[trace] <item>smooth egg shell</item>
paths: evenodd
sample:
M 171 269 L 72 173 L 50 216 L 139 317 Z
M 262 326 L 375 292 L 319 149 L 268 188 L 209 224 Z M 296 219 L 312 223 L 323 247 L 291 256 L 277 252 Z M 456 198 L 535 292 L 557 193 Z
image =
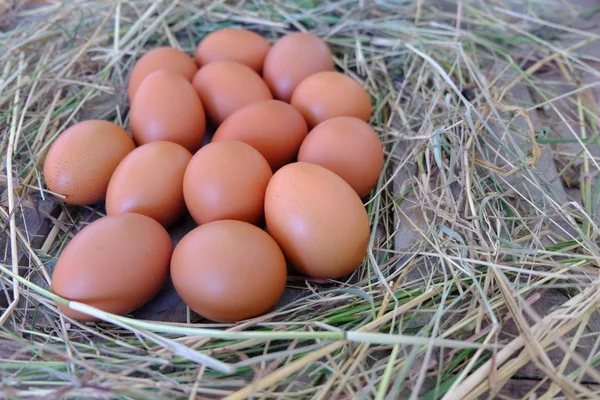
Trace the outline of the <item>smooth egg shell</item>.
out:
M 257 73 L 245 65 L 231 61 L 221 61 L 211 63 L 201 68 L 193 79 L 193 85 L 201 99 L 208 116 L 214 123 L 219 124 L 238 109 L 255 102 L 272 99 L 271 93 L 267 85 Z
M 131 105 L 130 114 L 130 125 L 134 140 L 139 145 L 155 141 L 170 141 L 180 144 L 191 152 L 196 151 L 201 145 L 205 132 L 206 120 L 202 103 L 192 86 L 188 81 L 179 75 L 168 71 L 157 71 L 150 74 L 139 87 L 137 94 Z
M 194 155 L 187 168 L 184 177 L 183 189 L 185 202 L 192 217 L 200 225 L 211 221 L 227 219 L 239 220 L 259 225 L 263 221 L 264 215 L 263 205 L 266 187 L 273 174 L 266 159 L 254 148 L 242 142 L 236 141 L 220 141 L 211 143 L 205 146 Z
M 116 169 L 109 183 L 106 199 L 106 209 L 108 215 L 127 213 L 136 213 L 145 215 L 157 221 L 163 225 L 168 226 L 175 222 L 185 211 L 185 205 L 183 197 L 183 177 L 187 166 L 192 156 L 190 152 L 182 146 L 172 142 L 159 141 L 149 143 L 139 147 L 126 156 Z
M 291 103 L 304 117 L 311 129 L 323 121 L 339 116 L 351 116 L 365 121 L 369 120 L 371 112 L 371 101 L 368 93 L 357 81 L 341 73 L 335 72 L 320 72 L 307 78 L 298 85 L 292 96 Z
M 171 261 L 171 276 L 177 292 L 188 306 L 203 317 L 220 322 L 235 322 L 260 315 L 274 307 L 285 289 L 287 275 L 286 262 L 283 254 L 277 244 L 267 233 L 253 225 L 239 221 L 225 220 L 212 222 L 201 226 L 188 233 L 177 245 Z
M 199 44 L 195 53 L 195 59 L 199 66 L 203 66 L 212 62 L 228 60 L 240 63 L 249 67 L 258 73 L 261 72 L 265 58 L 270 48 L 270 44 L 261 36 L 251 31 L 243 29 L 225 28 L 213 32 L 207 35 Z
M 361 198 L 366 196 L 376 184 L 383 166 L 383 155 L 382 146 L 376 132 L 365 121 L 352 117 L 335 117 L 319 124 L 310 132 L 302 144 L 298 154 L 298 161 L 308 162 L 322 166 L 334 172 L 351 185 Z
M 128 95 L 130 103 L 133 99 L 141 82 L 151 73 L 160 70 L 165 70 L 179 74 L 184 77 L 187 81 L 191 82 L 198 68 L 192 57 L 185 53 L 177 49 L 170 47 L 161 47 L 149 51 L 136 62 L 130 75 L 128 86 Z
M 274 44 L 266 57 L 263 68 L 263 77 L 276 99 L 289 102 L 296 87 L 307 77 L 320 71 L 332 71 L 334 67 L 332 55 L 326 43 L 314 35 L 302 32 L 296 32 L 282 37 Z
M 110 179 L 114 171 L 123 158 L 135 148 L 135 144 L 124 129 L 111 122 L 99 120 L 89 120 L 75 124 L 59 135 L 50 148 L 44 161 L 44 175 L 47 186 L 51 191 L 65 196 L 64 201 L 69 204 L 84 205 L 100 202 L 104 200 Z
M 273 171 L 275 171 L 284 165 L 295 160 L 300 146 L 308 133 L 306 124 L 301 114 L 294 108 L 288 104 L 277 100 L 266 100 L 249 105 L 240 109 L 227 118 L 219 127 L 212 138 L 214 142 L 224 140 L 237 140 L 249 144 L 260 152 L 268 161 Z
M 265 215 L 268 233 L 275 239 L 282 249 L 286 257 L 297 270 L 311 277 L 325 279 L 340 278 L 354 271 L 360 264 L 366 253 L 370 235 L 369 219 L 361 200 L 356 193 L 342 178 L 325 168 L 309 163 L 299 162 L 284 166 L 274 174 L 267 188 L 265 200 Z
M 121 214 L 102 218 L 93 222 L 76 234 L 63 250 L 57 262 L 52 275 L 52 291 L 63 298 L 83 303 L 111 313 L 122 315 L 132 312 L 153 298 L 159 291 L 167 279 L 172 248 L 171 240 L 167 232 L 159 223 L 148 217 L 137 214 Z M 95 318 L 58 304 L 59 309 L 69 317 L 85 320 L 95 320 Z

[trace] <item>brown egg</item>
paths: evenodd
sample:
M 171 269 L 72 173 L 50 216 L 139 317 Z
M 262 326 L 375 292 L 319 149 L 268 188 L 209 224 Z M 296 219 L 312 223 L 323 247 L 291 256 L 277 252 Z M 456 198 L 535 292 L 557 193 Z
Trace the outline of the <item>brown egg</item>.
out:
M 192 217 L 200 225 L 211 221 L 229 219 L 244 221 L 255 224 L 259 224 L 263 221 L 264 213 L 263 205 L 266 187 L 272 175 L 268 162 L 259 152 L 247 144 L 237 141 L 220 141 L 206 145 L 194 155 L 187 168 L 184 177 L 183 189 L 185 202 Z
M 273 171 L 275 171 L 284 165 L 295 160 L 299 148 L 307 134 L 307 126 L 301 114 L 294 108 L 288 104 L 277 100 L 265 100 L 241 108 L 227 118 L 219 127 L 213 137 L 212 141 L 231 140 L 237 140 L 247 143 L 259 151 L 268 161 Z
M 297 270 L 310 277 L 326 279 L 340 278 L 355 270 L 365 256 L 369 241 L 370 231 L 368 216 L 358 195 L 344 180 L 334 173 L 320 166 L 308 163 L 299 162 L 284 166 L 274 174 L 267 188 L 265 200 L 265 214 L 268 232 L 277 241 L 287 258 Z
M 206 123 L 204 111 L 201 101 L 191 84 L 180 75 L 167 71 L 157 71 L 150 74 L 139 87 L 136 98 L 131 105 L 130 114 L 130 125 L 134 139 L 138 145 L 156 141 L 171 141 L 179 144 L 194 153 L 201 145 L 204 136 Z
M 278 245 L 267 233 L 255 226 L 241 221 L 225 220 L 207 223 L 193 230 L 180 241 L 173 254 L 171 262 L 171 276 L 177 292 L 190 308 L 205 318 L 220 322 L 235 322 L 260 315 L 274 307 L 285 289 L 287 274 L 285 259 Z
M 319 124 L 310 132 L 302 144 L 298 156 L 298 161 L 313 163 L 329 169 L 341 177 L 362 197 L 366 196 L 376 184 L 383 166 L 383 153 L 381 143 L 376 133 L 365 121 L 352 117 L 335 117 Z
M 253 32 L 243 29 L 226 28 L 215 31 L 206 36 L 199 44 L 196 50 L 195 57 L 196 61 L 199 66 L 203 66 L 212 62 L 229 60 L 243 64 L 249 67 L 258 73 L 261 72 L 265 58 L 270 48 L 270 44 L 261 36 Z
M 284 36 L 273 45 L 266 57 L 263 68 L 263 77 L 276 99 L 289 102 L 296 87 L 307 77 L 321 71 L 332 71 L 334 67 L 332 55 L 326 43 L 314 35 L 307 33 L 298 32 Z
M 106 210 L 108 215 L 127 213 L 135 213 L 145 215 L 152 218 L 165 226 L 169 226 L 181 217 L 185 210 L 185 205 L 183 197 L 183 178 L 185 170 L 192 156 L 190 152 L 182 146 L 172 142 L 158 141 L 140 146 L 123 159 L 115 171 L 109 183 L 106 199 Z
M 160 47 L 150 51 L 140 58 L 135 64 L 130 76 L 128 86 L 128 92 L 129 102 L 133 101 L 135 93 L 142 82 L 150 73 L 160 70 L 166 70 L 183 76 L 187 81 L 191 82 L 198 68 L 192 57 L 185 53 L 177 49 L 170 47 Z
M 124 129 L 111 122 L 99 120 L 88 120 L 74 125 L 63 132 L 52 145 L 47 154 L 44 165 L 44 175 L 47 186 L 51 191 L 66 196 L 64 200 L 67 204 L 82 205 L 91 204 L 103 201 L 105 197 L 110 178 L 122 159 L 135 148 L 135 144 Z
M 221 61 L 211 63 L 201 68 L 193 79 L 193 85 L 201 99 L 208 116 L 214 123 L 219 124 L 238 109 L 258 101 L 273 99 L 269 89 L 260 76 L 250 68 L 242 64 L 231 61 Z
M 320 72 L 305 79 L 295 90 L 290 103 L 300 111 L 311 128 L 326 120 L 339 116 L 352 116 L 365 121 L 369 121 L 371 110 L 371 101 L 368 93 L 359 83 L 344 74 L 336 72 Z
M 52 291 L 63 298 L 84 303 L 110 313 L 122 315 L 132 312 L 153 298 L 159 291 L 167 279 L 172 248 L 171 240 L 167 232 L 159 223 L 148 217 L 137 214 L 121 214 L 102 218 L 93 222 L 76 234 L 63 250 L 57 262 L 52 275 Z M 58 305 L 60 311 L 73 318 L 87 320 L 96 320 L 91 316 L 72 310 L 66 306 Z

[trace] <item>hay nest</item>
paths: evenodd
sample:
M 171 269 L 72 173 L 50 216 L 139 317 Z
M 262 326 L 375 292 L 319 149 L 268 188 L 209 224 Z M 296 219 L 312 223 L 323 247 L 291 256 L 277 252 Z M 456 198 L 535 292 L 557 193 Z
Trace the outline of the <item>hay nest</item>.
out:
M 209 398 L 424 399 L 470 399 L 507 390 L 513 377 L 532 381 L 522 394 L 596 399 L 600 382 L 600 325 L 596 311 L 600 301 L 597 207 L 600 191 L 597 91 L 599 55 L 588 50 L 600 39 L 593 8 L 581 9 L 557 2 L 485 1 L 360 1 L 202 2 L 141 0 L 110 2 L 94 0 L 5 4 L 0 11 L 0 97 L 2 170 L 0 174 L 2 236 L 0 344 L 0 393 L 7 398 L 113 398 L 118 399 Z M 234 325 L 198 323 L 190 313 L 180 322 L 116 316 L 93 310 L 104 322 L 85 324 L 63 317 L 54 302 L 66 302 L 49 292 L 49 277 L 59 252 L 78 229 L 104 212 L 103 207 L 66 207 L 47 194 L 40 170 L 47 148 L 63 130 L 78 120 L 100 117 L 127 126 L 126 78 L 138 55 L 158 45 L 171 45 L 191 53 L 203 35 L 225 26 L 242 26 L 259 32 L 272 41 L 289 31 L 308 30 L 327 40 L 339 68 L 365 85 L 374 100 L 372 123 L 386 149 L 385 169 L 366 206 L 372 222 L 372 239 L 363 266 L 344 282 L 322 282 L 291 278 L 288 287 L 297 294 L 268 315 Z

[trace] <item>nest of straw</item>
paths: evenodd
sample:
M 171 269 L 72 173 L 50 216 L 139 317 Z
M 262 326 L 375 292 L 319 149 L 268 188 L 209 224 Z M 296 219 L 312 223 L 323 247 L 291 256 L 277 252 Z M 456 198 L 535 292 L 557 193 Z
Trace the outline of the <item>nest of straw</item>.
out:
M 528 366 L 539 373 L 528 394 L 572 398 L 597 398 L 599 385 L 600 341 L 597 312 L 600 296 L 597 207 L 600 190 L 598 169 L 598 111 L 593 92 L 599 58 L 582 50 L 600 36 L 567 24 L 574 19 L 588 21 L 595 11 L 517 1 L 374 1 L 255 1 L 223 2 L 134 0 L 113 2 L 81 1 L 2 4 L 0 11 L 0 77 L 2 228 L 0 347 L 0 393 L 7 398 L 106 398 L 125 399 L 202 398 L 429 399 L 470 399 L 499 393 Z M 41 168 L 47 148 L 65 128 L 78 121 L 92 118 L 107 119 L 127 127 L 126 80 L 134 61 L 148 49 L 167 44 L 190 53 L 205 34 L 227 26 L 241 26 L 259 32 L 272 41 L 290 31 L 309 30 L 327 41 L 334 53 L 337 67 L 364 84 L 374 100 L 372 123 L 384 145 L 386 163 L 378 185 L 366 205 L 372 222 L 372 239 L 363 266 L 352 276 L 340 282 L 290 281 L 303 294 L 265 316 L 234 325 L 155 321 L 111 315 L 91 309 L 103 322 L 85 324 L 63 317 L 54 302 L 66 302 L 49 292 L 49 278 L 57 256 L 76 231 L 105 212 L 101 207 L 66 207 L 46 193 Z M 28 222 L 31 214 L 50 222 L 49 231 L 37 238 Z M 558 296 L 557 308 L 537 307 L 547 296 Z M 555 72 L 561 83 L 546 75 Z

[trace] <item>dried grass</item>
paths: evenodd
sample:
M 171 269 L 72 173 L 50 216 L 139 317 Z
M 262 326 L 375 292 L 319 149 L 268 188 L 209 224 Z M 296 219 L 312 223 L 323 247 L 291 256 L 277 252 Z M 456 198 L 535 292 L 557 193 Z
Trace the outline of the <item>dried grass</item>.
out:
M 598 230 L 598 108 L 590 94 L 596 83 L 582 84 L 583 73 L 597 79 L 599 57 L 577 51 L 600 37 L 562 23 L 576 14 L 566 5 L 559 16 L 537 2 L 485 1 L 425 2 L 369 1 L 201 2 L 135 0 L 111 2 L 91 0 L 28 6 L 22 3 L 10 5 L 0 19 L 0 100 L 2 169 L 0 179 L 7 195 L 0 212 L 5 236 L 0 282 L 7 299 L 0 318 L 0 393 L 7 398 L 107 398 L 124 399 L 201 398 L 428 399 L 462 399 L 493 395 L 529 361 L 544 375 L 534 392 L 546 398 L 599 398 L 600 337 L 594 313 L 600 303 Z M 49 276 L 57 255 L 74 232 L 103 209 L 63 207 L 43 245 L 33 247 L 23 212 L 48 196 L 40 169 L 47 147 L 69 125 L 85 118 L 104 118 L 127 126 L 126 79 L 138 55 L 157 45 L 171 45 L 190 52 L 205 33 L 233 24 L 257 30 L 272 40 L 292 30 L 308 30 L 325 38 L 333 49 L 338 67 L 362 82 L 374 98 L 373 124 L 386 148 L 386 168 L 367 206 L 374 229 L 367 259 L 353 279 L 334 285 L 294 281 L 295 286 L 311 288 L 312 293 L 265 316 L 236 325 L 168 323 L 114 316 L 71 301 L 68 306 L 99 316 L 105 323 L 82 324 L 62 316 L 53 302 L 68 303 L 48 291 Z M 541 107 L 554 115 L 573 136 L 557 138 L 536 123 L 531 114 Z M 553 290 L 566 294 L 567 301 L 545 316 L 535 311 L 537 302 Z M 543 158 L 565 156 L 557 146 L 565 141 L 572 144 L 567 163 L 553 175 Z M 581 169 L 580 196 L 567 193 L 562 181 L 576 167 Z M 558 70 L 574 87 L 565 93 L 538 73 Z M 527 104 L 514 91 L 524 86 L 541 100 Z M 567 49 L 554 39 L 565 33 L 576 41 Z M 510 10 L 519 3 L 522 11 Z

